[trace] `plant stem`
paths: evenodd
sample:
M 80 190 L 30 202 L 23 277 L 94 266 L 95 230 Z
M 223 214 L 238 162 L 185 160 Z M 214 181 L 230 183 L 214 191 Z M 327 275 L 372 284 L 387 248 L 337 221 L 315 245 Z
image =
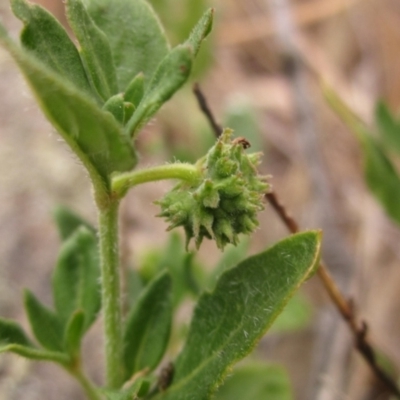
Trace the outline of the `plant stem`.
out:
M 199 177 L 199 170 L 195 165 L 184 163 L 174 163 L 145 169 L 126 173 L 115 176 L 112 181 L 112 192 L 117 198 L 121 198 L 125 195 L 129 188 L 142 183 L 153 181 L 169 179 L 179 179 L 193 183 L 197 181 Z
M 120 280 L 119 261 L 118 220 L 119 201 L 115 200 L 110 200 L 109 204 L 103 208 L 99 208 L 99 233 L 101 264 L 102 278 L 102 304 L 104 324 L 106 367 L 106 383 L 108 388 L 117 388 L 121 385 L 122 375 L 122 329 L 121 306 Z
M 71 370 L 72 369 L 67 369 L 69 373 L 77 379 L 81 385 L 85 392 L 88 399 L 91 400 L 102 400 L 101 396 L 98 392 L 96 388 L 93 384 L 88 378 L 82 371 L 80 368 L 78 368 Z

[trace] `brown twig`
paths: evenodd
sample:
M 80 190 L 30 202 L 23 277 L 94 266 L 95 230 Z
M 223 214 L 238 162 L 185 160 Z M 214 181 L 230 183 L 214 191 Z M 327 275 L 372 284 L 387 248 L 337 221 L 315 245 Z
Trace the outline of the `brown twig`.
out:
M 373 372 L 382 382 L 393 395 L 400 399 L 400 391 L 393 379 L 379 366 L 376 360 L 376 352 L 366 337 L 368 326 L 365 321 L 357 322 L 357 319 L 352 302 L 346 299 L 342 293 L 323 262 L 321 262 L 318 269 L 318 275 L 324 286 L 330 298 L 345 321 L 353 334 L 354 338 L 355 347 L 370 367 Z M 279 200 L 275 192 L 270 192 L 265 195 L 266 199 L 291 233 L 295 233 L 299 232 L 299 226 L 296 220 L 288 213 L 286 209 Z M 193 89 L 200 107 L 217 137 L 221 134 L 222 130 L 212 113 L 209 107 L 205 97 L 197 83 Z
M 205 115 L 208 121 L 216 136 L 217 137 L 219 137 L 222 133 L 223 129 L 222 128 L 217 122 L 210 108 L 204 95 L 201 90 L 199 85 L 196 82 L 193 87 L 193 91 L 195 95 L 198 102 L 198 104 L 201 110 Z
M 368 327 L 365 321 L 358 322 L 353 306 L 343 295 L 333 279 L 324 263 L 321 262 L 318 269 L 318 275 L 322 282 L 329 296 L 334 304 L 354 335 L 355 347 L 368 364 L 373 372 L 385 385 L 390 392 L 398 398 L 400 398 L 400 391 L 393 379 L 377 364 L 375 350 L 369 342 L 366 336 Z M 276 212 L 282 221 L 291 233 L 297 233 L 299 229 L 297 222 L 289 215 L 285 208 L 278 199 L 276 193 L 270 192 L 265 195 L 266 199 Z

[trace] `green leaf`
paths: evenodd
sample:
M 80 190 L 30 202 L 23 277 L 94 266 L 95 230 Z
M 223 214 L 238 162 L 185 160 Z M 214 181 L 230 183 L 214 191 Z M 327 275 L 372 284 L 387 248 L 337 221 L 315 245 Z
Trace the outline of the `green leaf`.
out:
M 59 205 L 54 209 L 53 213 L 53 217 L 57 225 L 60 237 L 63 241 L 67 239 L 74 231 L 82 225 L 95 234 L 96 232 L 95 228 L 90 224 L 72 211 L 66 207 Z
M 190 75 L 193 59 L 200 47 L 202 41 L 210 31 L 212 26 L 213 10 L 209 9 L 203 16 L 193 30 L 188 40 L 182 45 L 176 47 L 169 52 L 159 64 L 151 80 L 143 99 L 127 125 L 126 131 L 130 135 L 134 136 L 137 131 L 156 113 L 165 102 L 169 100 L 178 89 L 186 82 Z
M 63 345 L 62 341 L 63 335 L 63 324 L 56 314 L 46 307 L 29 291 L 25 289 L 24 298 L 24 304 L 33 333 L 40 344 L 48 350 L 57 351 L 63 351 Z
M 382 147 L 370 133 L 364 122 L 359 119 L 331 88 L 324 87 L 324 95 L 332 108 L 356 136 L 362 146 L 364 155 L 364 169 L 365 179 L 371 191 L 382 205 L 389 216 L 400 225 L 400 178 L 396 170 Z
M 365 179 L 371 191 L 380 202 L 389 216 L 400 225 L 400 178 L 396 170 L 379 143 L 373 138 L 366 134 L 364 139 L 362 142 L 364 157 Z
M 129 102 L 125 102 L 123 103 L 124 109 L 124 118 L 123 125 L 127 125 L 125 124 L 129 121 L 133 114 L 136 108 L 135 108 L 134 104 L 133 104 Z
M 100 274 L 97 240 L 95 234 L 84 227 L 80 227 L 64 242 L 60 254 L 56 268 L 53 274 L 52 282 L 53 286 L 53 294 L 56 311 L 65 325 L 74 312 L 81 309 L 85 314 L 85 329 L 86 331 L 95 319 L 100 308 L 101 299 L 99 282 Z
M 141 292 L 144 288 L 144 284 L 141 278 L 139 273 L 135 270 L 131 268 L 130 268 L 128 272 L 127 283 L 127 294 L 128 298 L 129 310 L 135 304 L 139 297 Z
M 147 368 L 151 370 L 157 366 L 165 351 L 169 338 L 172 318 L 171 279 L 168 273 L 164 272 L 152 281 L 142 293 L 134 308 L 128 317 L 124 334 L 124 361 L 127 377 L 128 378 L 138 371 Z
M 200 291 L 198 277 L 195 270 L 194 253 L 185 251 L 184 243 L 180 235 L 176 232 L 172 232 L 169 237 L 169 241 L 163 252 L 163 256 L 159 263 L 159 267 L 161 270 L 165 268 L 170 272 L 173 283 L 173 304 L 175 309 L 182 301 L 186 295 L 191 294 L 198 295 Z
M 21 41 L 24 47 L 33 55 L 53 71 L 59 75 L 60 79 L 64 79 L 73 84 L 78 89 L 97 99 L 92 91 L 89 83 L 78 51 L 65 30 L 57 20 L 50 13 L 40 6 L 31 4 L 24 0 L 11 0 L 12 9 L 14 13 L 24 24 L 24 28 L 21 33 Z
M 248 238 L 243 238 L 237 246 L 231 244 L 227 245 L 218 262 L 209 275 L 207 285 L 208 289 L 213 289 L 218 279 L 222 273 L 230 269 L 235 266 L 244 259 L 248 251 L 249 246 L 249 242 Z
M 400 121 L 396 120 L 385 103 L 383 101 L 379 101 L 376 106 L 375 113 L 376 120 L 383 141 L 386 145 L 389 150 L 395 151 L 400 155 Z
M 103 100 L 105 101 L 118 92 L 117 78 L 111 50 L 110 44 L 105 34 L 98 28 L 89 15 L 81 0 L 68 0 L 66 4 L 66 8 L 68 20 L 81 46 L 80 52 L 90 80 L 93 86 Z
M 313 231 L 294 235 L 278 243 L 266 251 L 245 260 L 236 267 L 224 273 L 219 280 L 214 291 L 202 295 L 196 307 L 186 343 L 175 364 L 175 371 L 172 385 L 164 392 L 155 397 L 156 399 L 171 400 L 208 399 L 222 381 L 231 365 L 243 358 L 251 351 L 297 289 L 314 271 L 318 265 L 320 250 L 320 233 Z
M 186 45 L 180 45 L 171 50 L 161 62 L 157 69 L 141 102 L 130 120 L 128 121 L 126 129 L 127 133 L 132 136 L 153 116 L 166 101 L 170 99 L 175 92 L 186 82 L 190 74 L 193 58 L 193 54 L 190 46 Z
M 125 109 L 124 98 L 123 94 L 116 94 L 108 99 L 108 101 L 104 104 L 103 109 L 103 110 L 111 113 L 118 123 L 123 124 L 124 124 L 125 116 Z
M 40 350 L 35 348 L 22 345 L 18 344 L 11 344 L 4 347 L 0 346 L 0 353 L 11 352 L 19 355 L 26 358 L 34 360 L 43 361 L 50 361 L 58 363 L 64 366 L 68 365 L 70 361 L 68 356 L 65 354 L 60 352 Z
M 269 332 L 280 332 L 278 333 L 287 332 L 292 332 L 304 328 L 310 323 L 311 317 L 312 312 L 310 303 L 306 299 L 305 297 L 298 294 L 296 294 L 292 299 L 291 298 L 282 312 L 277 318 L 271 327 Z
M 253 363 L 248 365 L 242 366 L 234 369 L 233 373 L 228 377 L 226 381 L 218 390 L 213 400 L 268 400 L 293 400 L 289 378 L 284 368 L 274 365 L 268 365 L 261 363 Z
M 140 73 L 134 77 L 128 86 L 124 94 L 124 100 L 127 102 L 132 103 L 135 107 L 136 108 L 139 104 L 143 97 L 144 93 L 144 77 L 143 73 Z
M 192 31 L 186 43 L 192 47 L 195 57 L 200 49 L 201 43 L 208 35 L 212 29 L 214 9 L 208 9 L 201 18 Z
M 78 310 L 71 315 L 70 319 L 67 324 L 65 331 L 64 338 L 64 346 L 66 350 L 73 358 L 79 356 L 81 341 L 84 334 L 85 324 L 85 314 L 82 310 Z
M 0 42 L 10 53 L 18 64 L 37 97 L 41 107 L 46 115 L 88 170 L 92 178 L 108 183 L 108 175 L 115 171 L 128 171 L 136 165 L 136 156 L 127 138 L 123 134 L 120 126 L 110 114 L 99 109 L 96 104 L 81 92 L 50 70 L 43 64 L 15 45 L 4 33 L 4 29 L 0 29 Z
M 25 346 L 32 346 L 31 340 L 29 340 L 21 326 L 17 322 L 10 320 L 0 318 L 0 345 L 11 344 L 17 344 Z
M 138 73 L 143 72 L 147 80 L 152 76 L 159 63 L 168 52 L 168 44 L 162 28 L 157 17 L 149 4 L 143 0 L 85 0 L 89 14 L 95 22 L 98 27 L 106 34 L 112 50 L 114 63 L 116 67 L 119 90 L 124 91 L 128 84 Z

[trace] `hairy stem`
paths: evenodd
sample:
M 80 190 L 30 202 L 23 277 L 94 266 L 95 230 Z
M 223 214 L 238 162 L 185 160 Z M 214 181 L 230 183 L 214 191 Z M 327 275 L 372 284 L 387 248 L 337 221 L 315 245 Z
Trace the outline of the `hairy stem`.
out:
M 114 200 L 109 202 L 108 206 L 99 209 L 99 232 L 102 280 L 102 303 L 104 326 L 106 363 L 106 379 L 107 387 L 112 388 L 117 388 L 121 385 L 122 371 L 121 363 L 122 357 L 122 329 L 121 306 L 120 279 L 119 262 L 118 219 L 119 201 Z
M 152 181 L 171 179 L 179 179 L 193 183 L 197 181 L 199 178 L 200 173 L 198 169 L 195 165 L 184 163 L 174 163 L 145 169 L 126 173 L 115 176 L 112 181 L 112 193 L 118 198 L 123 197 L 130 188 L 136 185 Z

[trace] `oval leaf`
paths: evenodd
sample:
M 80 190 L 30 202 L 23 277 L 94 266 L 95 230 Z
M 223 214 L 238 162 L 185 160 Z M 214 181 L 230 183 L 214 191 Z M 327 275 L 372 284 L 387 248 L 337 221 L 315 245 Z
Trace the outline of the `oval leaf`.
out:
M 31 341 L 29 340 L 21 326 L 17 322 L 10 320 L 0 318 L 0 345 L 11 344 L 17 344 L 31 347 L 32 345 Z
M 30 291 L 26 290 L 24 294 L 24 304 L 33 333 L 40 344 L 48 350 L 57 351 L 63 351 L 63 345 L 62 341 L 63 333 L 63 324 L 56 314 L 42 304 Z
M 152 281 L 142 293 L 128 318 L 124 334 L 124 360 L 127 376 L 128 378 L 137 371 L 147 368 L 151 370 L 157 366 L 165 351 L 169 339 L 172 315 L 172 288 L 171 279 L 168 273 L 164 272 Z
M 101 301 L 99 284 L 100 272 L 97 241 L 95 234 L 84 227 L 79 227 L 64 243 L 62 247 L 57 265 L 52 277 L 53 294 L 56 310 L 65 325 L 74 312 L 80 309 L 84 311 L 85 315 L 85 330 L 90 326 L 96 317 L 99 310 Z
M 42 62 L 61 77 L 74 84 L 76 88 L 83 91 L 97 99 L 92 91 L 88 80 L 78 51 L 65 30 L 53 15 L 40 6 L 31 4 L 23 0 L 12 0 L 11 5 L 14 13 L 24 24 L 24 28 L 21 33 L 21 41 L 25 49 L 29 51 Z
M 108 39 L 112 50 L 114 63 L 117 71 L 118 86 L 120 91 L 124 91 L 128 84 L 138 73 L 143 72 L 147 79 L 152 76 L 162 58 L 167 54 L 169 47 L 158 18 L 146 0 L 85 0 L 89 14 L 95 22 L 98 27 L 104 32 Z
M 66 8 L 68 20 L 81 46 L 81 55 L 87 71 L 90 80 L 93 86 L 103 100 L 105 101 L 118 92 L 116 73 L 111 50 L 110 45 L 106 36 L 95 24 L 89 15 L 81 0 L 68 0 L 66 4 Z
M 320 252 L 320 234 L 316 232 L 308 232 L 292 236 L 278 243 L 268 250 L 245 260 L 236 267 L 224 273 L 219 280 L 214 291 L 202 295 L 196 307 L 186 343 L 176 362 L 172 385 L 163 393 L 159 394 L 156 398 L 166 400 L 207 400 L 222 381 L 229 367 L 249 353 L 268 328 L 303 281 L 307 279 L 317 266 Z
M 57 129 L 64 139 L 86 167 L 93 178 L 99 175 L 101 179 L 107 183 L 109 175 L 116 170 L 122 172 L 132 169 L 136 163 L 136 155 L 128 140 L 122 132 L 120 126 L 110 114 L 101 110 L 97 105 L 82 93 L 34 58 L 14 44 L 6 35 L 3 29 L 0 29 L 0 41 L 10 53 L 18 64 L 37 97 L 42 109 L 52 123 Z
M 218 400 L 265 400 L 269 399 L 274 400 L 292 400 L 291 388 L 288 376 L 284 368 L 274 365 L 268 365 L 260 363 L 255 363 L 235 368 L 233 372 L 222 386 L 218 390 L 213 399 Z

